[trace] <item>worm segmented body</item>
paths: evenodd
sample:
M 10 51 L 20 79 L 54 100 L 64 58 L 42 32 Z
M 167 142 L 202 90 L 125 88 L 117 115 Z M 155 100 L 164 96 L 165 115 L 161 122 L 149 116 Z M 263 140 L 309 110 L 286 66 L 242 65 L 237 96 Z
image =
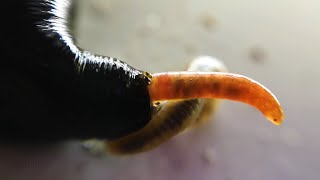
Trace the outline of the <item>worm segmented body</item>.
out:
M 283 113 L 279 103 L 275 96 L 267 89 L 259 83 L 247 77 L 240 75 L 228 73 L 220 73 L 212 72 L 214 73 L 200 72 L 195 73 L 185 72 L 176 72 L 172 73 L 161 73 L 155 74 L 149 89 L 151 100 L 157 101 L 173 99 L 209 98 L 215 98 L 226 99 L 243 102 L 251 105 L 257 108 L 265 115 L 268 120 L 277 125 L 281 124 L 283 117 Z
M 174 72 L 150 74 L 132 67 L 126 63 L 115 58 L 94 54 L 78 47 L 68 27 L 73 3 L 68 0 L 29 0 L 25 1 L 4 1 L 3 7 L 16 10 L 9 13 L 10 18 L 6 20 L 5 39 L 6 46 L 4 50 L 1 81 L 5 85 L 1 94 L 5 108 L 1 112 L 8 125 L 1 126 L 0 137 L 4 140 L 41 140 L 48 141 L 68 139 L 86 139 L 95 138 L 105 140 L 105 148 L 111 152 L 119 154 L 136 153 L 152 149 L 182 131 L 200 122 L 215 106 L 215 99 L 226 99 L 244 102 L 257 108 L 272 122 L 277 125 L 281 123 L 283 118 L 283 112 L 278 101 L 270 91 L 257 82 L 244 76 L 230 73 L 213 71 L 225 71 L 224 67 L 216 61 L 207 61 L 203 63 L 196 61 L 190 65 L 189 72 Z M 160 105 L 156 108 L 152 104 L 156 101 L 160 101 Z M 214 64 L 215 69 L 207 68 Z

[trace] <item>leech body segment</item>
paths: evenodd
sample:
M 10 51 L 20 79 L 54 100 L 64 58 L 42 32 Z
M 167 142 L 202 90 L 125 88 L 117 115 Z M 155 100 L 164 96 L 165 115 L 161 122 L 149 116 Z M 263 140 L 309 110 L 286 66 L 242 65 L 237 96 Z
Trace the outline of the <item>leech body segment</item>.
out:
M 284 116 L 280 104 L 277 99 L 269 90 L 259 83 L 245 76 L 230 73 L 220 72 L 170 72 L 166 73 L 159 73 L 153 74 L 152 83 L 148 86 L 150 95 L 152 101 L 156 101 L 180 99 L 207 98 L 213 98 L 226 99 L 236 101 L 238 101 L 252 105 L 261 111 L 265 116 L 269 120 L 276 125 L 280 125 Z

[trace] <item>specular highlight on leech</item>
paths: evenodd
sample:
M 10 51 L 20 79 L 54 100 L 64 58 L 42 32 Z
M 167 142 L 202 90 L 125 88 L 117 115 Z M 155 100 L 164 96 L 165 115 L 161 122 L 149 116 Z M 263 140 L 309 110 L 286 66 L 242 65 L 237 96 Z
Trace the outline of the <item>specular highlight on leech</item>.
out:
M 250 105 L 258 109 L 271 122 L 276 125 L 280 125 L 284 117 L 283 111 L 279 102 L 272 92 L 256 81 L 245 76 L 231 73 L 211 72 L 167 72 L 165 73 L 157 73 L 152 75 L 152 81 L 148 88 L 150 95 L 152 101 L 159 101 L 179 99 L 211 98 L 225 99 L 242 102 Z

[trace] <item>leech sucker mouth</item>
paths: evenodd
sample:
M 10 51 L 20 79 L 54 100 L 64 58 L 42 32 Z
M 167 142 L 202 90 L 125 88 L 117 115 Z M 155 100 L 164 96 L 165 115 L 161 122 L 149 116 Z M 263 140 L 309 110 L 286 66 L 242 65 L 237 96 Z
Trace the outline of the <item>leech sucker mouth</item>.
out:
M 271 122 L 276 125 L 280 125 L 284 117 L 283 111 L 279 102 L 272 92 L 256 81 L 245 76 L 237 74 L 222 72 L 190 72 L 187 71 L 183 72 L 169 72 L 152 74 L 152 80 L 148 88 L 151 99 L 151 101 L 157 101 L 172 100 L 185 99 L 208 98 L 226 99 L 228 100 L 239 101 L 250 105 L 258 109 Z

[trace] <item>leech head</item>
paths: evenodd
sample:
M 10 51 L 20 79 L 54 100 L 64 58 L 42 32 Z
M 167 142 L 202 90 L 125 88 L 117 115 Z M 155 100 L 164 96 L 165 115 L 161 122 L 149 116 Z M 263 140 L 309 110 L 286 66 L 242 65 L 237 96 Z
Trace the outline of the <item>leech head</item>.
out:
M 264 114 L 265 117 L 275 125 L 280 125 L 284 117 L 284 114 L 279 102 L 275 96 L 265 87 L 259 83 L 245 76 L 230 73 L 220 72 L 169 72 L 165 73 L 157 73 L 152 75 L 152 81 L 148 88 L 150 96 L 152 101 L 158 101 L 180 99 L 210 98 L 226 99 L 245 103 L 255 107 Z

